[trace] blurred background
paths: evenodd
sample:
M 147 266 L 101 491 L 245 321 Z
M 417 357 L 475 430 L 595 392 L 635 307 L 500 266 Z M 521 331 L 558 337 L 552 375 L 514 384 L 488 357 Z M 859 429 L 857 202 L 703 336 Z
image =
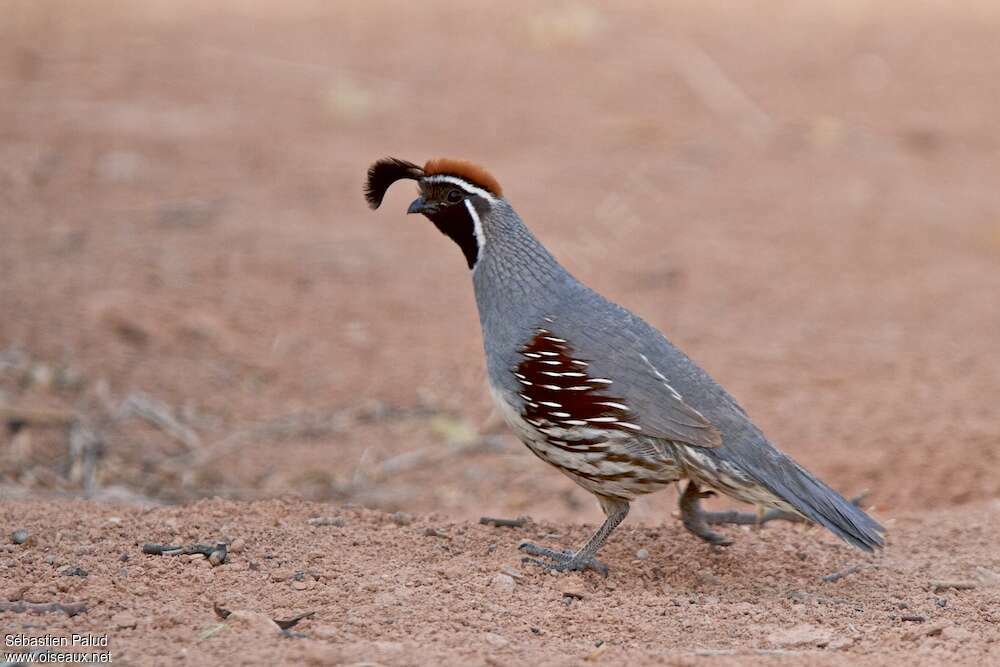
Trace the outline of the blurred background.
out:
M 590 496 L 532 456 L 491 416 L 475 305 L 460 252 L 426 221 L 404 216 L 413 185 L 397 184 L 377 214 L 366 209 L 360 191 L 368 163 L 389 154 L 416 162 L 443 155 L 479 160 L 495 173 L 517 210 L 572 273 L 650 320 L 730 389 L 777 444 L 847 495 L 870 488 L 870 501 L 884 514 L 1000 497 L 999 361 L 1000 295 L 1000 4 L 879 2 L 618 3 L 613 11 L 602 3 L 288 2 L 2 0 L 0 12 L 0 496 L 72 496 L 170 503 L 205 496 L 252 498 L 286 495 L 465 518 L 487 514 L 595 521 L 601 514 Z M 677 499 L 670 490 L 639 502 L 635 515 L 651 524 L 668 519 Z

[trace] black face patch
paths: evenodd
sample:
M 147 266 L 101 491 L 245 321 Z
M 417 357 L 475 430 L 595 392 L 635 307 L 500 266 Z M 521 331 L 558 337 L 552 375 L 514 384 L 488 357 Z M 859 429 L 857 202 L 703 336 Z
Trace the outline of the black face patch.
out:
M 478 258 L 479 247 L 475 232 L 475 222 L 463 200 L 456 203 L 444 203 L 435 211 L 427 214 L 427 216 L 441 232 L 453 240 L 461 249 L 470 269 L 474 267 Z
M 428 208 L 424 213 L 435 225 L 443 233 L 453 240 L 461 249 L 470 269 L 474 267 L 478 259 L 479 249 L 476 233 L 476 220 L 470 212 L 466 201 L 474 203 L 478 196 L 469 193 L 465 188 L 453 183 L 428 181 L 421 181 L 420 192 Z

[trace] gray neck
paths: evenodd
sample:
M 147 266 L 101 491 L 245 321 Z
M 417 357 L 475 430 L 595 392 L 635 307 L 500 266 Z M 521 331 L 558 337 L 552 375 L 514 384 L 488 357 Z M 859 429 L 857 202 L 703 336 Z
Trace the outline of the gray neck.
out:
M 536 239 L 506 201 L 501 199 L 486 210 L 480 211 L 485 241 L 473 273 L 474 289 L 481 322 L 489 372 L 492 379 L 510 370 L 506 368 L 510 361 L 502 356 L 502 351 L 514 351 L 528 339 L 531 328 L 543 325 L 543 319 L 566 294 L 579 284 Z

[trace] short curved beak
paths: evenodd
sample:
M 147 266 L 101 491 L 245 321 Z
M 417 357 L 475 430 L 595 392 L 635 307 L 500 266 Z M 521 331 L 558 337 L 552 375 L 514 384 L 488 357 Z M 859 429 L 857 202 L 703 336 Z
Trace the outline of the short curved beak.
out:
M 406 214 L 412 214 L 423 213 L 429 209 L 428 205 L 423 197 L 419 197 L 410 204 Z

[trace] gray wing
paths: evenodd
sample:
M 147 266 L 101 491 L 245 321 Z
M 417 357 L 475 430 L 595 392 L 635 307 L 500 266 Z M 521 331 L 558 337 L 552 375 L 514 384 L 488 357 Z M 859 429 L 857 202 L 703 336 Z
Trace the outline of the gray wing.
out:
M 585 364 L 586 379 L 581 382 L 599 383 L 606 405 L 619 404 L 626 408 L 615 415 L 623 422 L 636 424 L 644 436 L 706 448 L 719 448 L 722 444 L 722 434 L 705 416 L 686 402 L 681 394 L 671 385 L 669 377 L 653 361 L 656 349 L 649 349 L 648 332 L 637 332 L 628 327 L 564 326 L 559 317 L 551 317 L 539 331 L 550 333 L 557 340 L 565 340 L 574 359 Z M 655 335 L 666 344 L 665 339 L 654 330 Z
M 670 380 L 649 358 L 639 346 L 615 345 L 624 341 L 619 339 L 600 346 L 593 344 L 581 346 L 581 357 L 593 356 L 592 368 L 595 373 L 604 373 L 613 383 L 608 389 L 619 395 L 636 415 L 645 435 L 705 448 L 719 448 L 722 444 L 722 436 L 718 428 L 708 421 L 705 416 L 686 402 L 681 394 L 671 385 Z

